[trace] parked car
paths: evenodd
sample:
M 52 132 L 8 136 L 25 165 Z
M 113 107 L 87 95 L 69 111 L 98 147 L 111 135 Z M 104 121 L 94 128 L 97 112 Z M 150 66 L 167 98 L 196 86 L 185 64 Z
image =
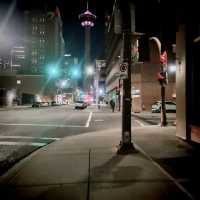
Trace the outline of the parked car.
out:
M 51 105 L 49 103 L 49 102 L 34 102 L 32 105 L 32 107 L 43 107 Z
M 165 104 L 166 108 L 166 112 L 176 112 L 176 103 L 171 101 L 166 101 Z M 152 113 L 160 113 L 161 111 L 161 101 L 156 101 L 158 102 L 154 102 L 156 103 L 152 105 Z
M 83 109 L 87 108 L 87 103 L 83 101 L 78 101 L 76 102 L 75 103 L 75 107 L 73 108 L 78 109 Z
M 52 101 L 51 104 L 51 106 L 57 106 L 62 105 L 55 102 L 57 101 Z

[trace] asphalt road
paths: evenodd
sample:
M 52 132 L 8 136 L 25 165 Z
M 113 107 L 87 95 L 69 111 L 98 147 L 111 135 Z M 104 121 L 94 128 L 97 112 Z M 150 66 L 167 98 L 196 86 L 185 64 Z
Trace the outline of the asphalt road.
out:
M 83 110 L 75 110 L 71 104 L 66 106 L 61 106 L 38 108 L 26 108 L 3 110 L 0 111 L 0 174 L 2 174 L 14 164 L 20 160 L 39 148 L 64 137 L 91 132 L 98 130 L 104 130 L 115 127 L 121 127 L 121 114 L 117 112 L 112 113 L 110 108 L 102 107 L 99 111 L 95 106 L 91 106 Z M 139 126 L 147 126 L 153 124 L 148 122 L 150 116 L 151 119 L 151 114 L 139 114 L 132 116 L 132 127 Z M 155 119 L 155 124 L 159 124 L 159 114 Z

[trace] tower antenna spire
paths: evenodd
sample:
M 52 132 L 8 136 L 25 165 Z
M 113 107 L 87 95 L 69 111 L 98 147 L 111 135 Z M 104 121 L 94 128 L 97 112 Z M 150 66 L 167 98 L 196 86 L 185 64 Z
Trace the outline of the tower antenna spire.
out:
M 89 5 L 88 4 L 89 4 L 87 0 L 87 10 L 89 9 Z

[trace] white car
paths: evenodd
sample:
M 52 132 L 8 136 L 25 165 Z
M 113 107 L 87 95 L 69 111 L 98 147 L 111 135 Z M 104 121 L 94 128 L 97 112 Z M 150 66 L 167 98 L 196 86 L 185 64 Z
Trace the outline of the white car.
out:
M 78 101 L 74 103 L 76 104 L 75 105 L 74 108 L 77 109 L 83 109 L 87 108 L 87 103 L 86 103 L 83 101 Z
M 166 101 L 165 104 L 166 108 L 166 112 L 176 112 L 176 103 L 171 101 Z M 157 101 L 156 103 L 152 105 L 152 113 L 160 113 L 161 111 L 161 101 Z

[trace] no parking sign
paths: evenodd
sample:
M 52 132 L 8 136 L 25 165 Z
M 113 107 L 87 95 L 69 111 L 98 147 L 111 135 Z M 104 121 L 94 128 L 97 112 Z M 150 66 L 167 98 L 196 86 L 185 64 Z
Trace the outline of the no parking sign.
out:
M 125 62 L 121 64 L 120 67 L 120 77 L 121 79 L 125 79 L 128 78 L 128 62 Z

